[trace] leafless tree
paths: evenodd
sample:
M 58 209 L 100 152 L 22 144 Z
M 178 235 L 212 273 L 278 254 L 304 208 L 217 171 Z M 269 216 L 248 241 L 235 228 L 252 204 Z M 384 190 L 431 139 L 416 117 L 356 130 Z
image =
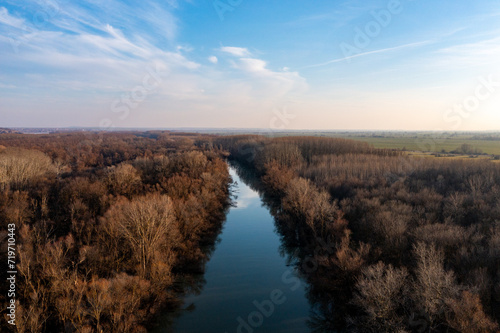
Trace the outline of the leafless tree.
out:
M 120 201 L 110 208 L 105 217 L 106 228 L 110 236 L 117 235 L 123 239 L 129 247 L 140 266 L 140 270 L 141 276 L 146 277 L 150 275 L 151 271 L 151 265 L 155 256 L 159 252 L 169 252 L 179 243 L 179 233 L 174 214 L 172 202 L 169 196 L 154 194 L 144 196 L 135 198 L 131 201 L 125 200 Z

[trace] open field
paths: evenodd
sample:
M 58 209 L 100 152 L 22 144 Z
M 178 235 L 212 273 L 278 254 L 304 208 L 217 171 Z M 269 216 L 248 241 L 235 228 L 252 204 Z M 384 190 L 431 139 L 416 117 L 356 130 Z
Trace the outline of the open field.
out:
M 291 132 L 274 133 L 270 136 L 311 136 L 332 137 L 349 139 L 366 142 L 377 148 L 398 149 L 412 151 L 419 151 L 434 152 L 438 153 L 445 152 L 449 153 L 458 149 L 464 144 L 471 145 L 473 149 L 477 149 L 488 155 L 500 155 L 500 133 L 490 132 L 452 132 L 442 133 L 422 132 L 372 131 L 365 131 L 350 132 L 344 131 L 289 131 Z
M 457 149 L 463 144 L 471 144 L 474 148 L 482 150 L 484 153 L 492 155 L 500 155 L 500 141 L 486 140 L 478 140 L 467 138 L 438 138 L 434 139 L 430 138 L 385 137 L 382 138 L 376 137 L 348 137 L 351 139 L 367 142 L 371 144 L 376 148 L 381 148 L 402 149 L 419 151 L 426 150 L 437 152 L 450 152 Z
M 457 150 L 464 144 L 468 144 L 474 149 L 489 155 L 500 155 L 500 133 L 482 132 L 460 133 L 462 132 L 437 134 L 429 132 L 336 132 L 332 131 L 322 132 L 312 132 L 307 131 L 301 132 L 275 133 L 275 136 L 289 136 L 310 135 L 326 137 L 333 137 L 349 139 L 366 142 L 377 148 L 398 149 L 412 151 L 421 151 L 441 153 L 444 152 L 449 153 Z

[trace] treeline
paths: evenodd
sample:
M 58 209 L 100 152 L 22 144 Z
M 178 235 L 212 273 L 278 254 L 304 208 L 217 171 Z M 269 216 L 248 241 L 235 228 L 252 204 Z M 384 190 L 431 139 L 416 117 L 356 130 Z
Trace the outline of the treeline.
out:
M 231 181 L 226 164 L 217 151 L 209 148 L 204 137 L 159 133 L 131 133 L 26 135 L 8 134 L 0 135 L 0 221 L 1 261 L 7 264 L 7 225 L 15 225 L 17 268 L 15 326 L 8 325 L 7 296 L 8 284 L 1 283 L 2 325 L 0 331 L 35 332 L 144 332 L 151 325 L 153 316 L 161 309 L 175 304 L 179 288 L 177 283 L 185 274 L 202 272 L 208 255 L 207 251 L 220 230 L 229 201 L 229 186 Z M 7 269 L 3 269 L 1 279 L 5 282 Z
M 234 136 L 215 139 L 214 144 L 229 151 L 231 157 L 259 174 L 267 194 L 274 197 L 278 228 L 284 236 L 286 245 L 299 261 L 298 267 L 310 282 L 309 294 L 314 314 L 310 324 L 316 331 L 383 332 L 499 332 L 500 313 L 500 166 L 489 161 L 412 158 L 397 152 L 375 149 L 366 144 L 340 139 L 303 137 L 295 138 L 268 138 L 256 136 Z

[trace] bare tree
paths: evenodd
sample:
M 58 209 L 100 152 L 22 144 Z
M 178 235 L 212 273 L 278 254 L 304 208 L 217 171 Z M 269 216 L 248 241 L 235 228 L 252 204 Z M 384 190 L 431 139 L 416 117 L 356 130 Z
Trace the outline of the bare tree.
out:
M 113 193 L 129 197 L 137 191 L 141 184 L 141 178 L 137 170 L 131 165 L 126 163 L 123 163 L 115 167 L 109 167 L 107 171 L 107 175 L 106 182 L 109 188 Z
M 405 301 L 406 293 L 405 287 L 408 277 L 408 273 L 405 268 L 399 269 L 380 262 L 364 269 L 361 276 L 357 281 L 355 288 L 356 292 L 353 299 L 353 303 L 363 309 L 366 315 L 361 319 L 372 329 L 388 332 L 395 332 L 402 328 L 404 319 L 398 313 Z
M 135 258 L 140 265 L 141 276 L 148 276 L 151 272 L 151 265 L 156 253 L 161 252 L 168 253 L 179 243 L 179 233 L 174 214 L 172 202 L 169 196 L 154 194 L 144 196 L 135 198 L 131 201 L 125 200 L 120 201 L 110 208 L 105 217 L 106 228 L 110 236 L 121 236 L 128 246 L 132 251 Z
M 459 289 L 455 282 L 454 274 L 450 271 L 446 271 L 444 267 L 444 252 L 436 248 L 436 245 L 430 245 L 420 242 L 414 246 L 414 254 L 417 260 L 415 292 L 417 302 L 426 314 L 431 326 L 431 328 L 438 319 L 443 319 L 447 309 L 446 302 L 457 297 Z
M 22 187 L 27 185 L 28 181 L 40 176 L 50 173 L 56 174 L 58 169 L 56 167 L 52 162 L 51 158 L 39 151 L 13 148 L 9 148 L 0 154 L 0 183 L 5 185 L 6 184 L 15 187 Z

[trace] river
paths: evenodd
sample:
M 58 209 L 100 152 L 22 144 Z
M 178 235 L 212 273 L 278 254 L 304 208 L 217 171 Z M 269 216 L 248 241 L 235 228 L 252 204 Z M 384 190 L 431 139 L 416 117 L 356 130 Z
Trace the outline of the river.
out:
M 216 248 L 206 266 L 204 277 L 205 283 L 199 294 L 185 296 L 183 308 L 179 313 L 174 314 L 175 319 L 164 320 L 154 332 L 191 332 L 216 333 L 298 332 L 309 332 L 308 325 L 310 306 L 306 296 L 305 283 L 292 266 L 287 265 L 287 256 L 275 227 L 274 219 L 263 202 L 259 194 L 242 181 L 235 169 L 231 167 L 230 174 L 237 183 L 234 189 L 236 195 L 235 206 L 230 208 L 223 230 L 220 235 Z

